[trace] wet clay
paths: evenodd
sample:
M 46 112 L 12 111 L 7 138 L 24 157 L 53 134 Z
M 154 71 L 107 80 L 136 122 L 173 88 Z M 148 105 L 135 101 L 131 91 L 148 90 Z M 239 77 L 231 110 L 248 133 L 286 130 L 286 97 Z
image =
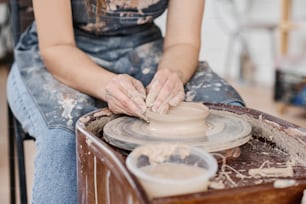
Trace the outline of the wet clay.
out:
M 149 125 L 148 123 L 147 129 L 156 135 L 177 136 L 178 132 L 182 135 L 195 134 L 199 133 L 201 135 L 207 131 L 207 125 L 205 119 L 209 115 L 209 111 L 208 107 L 201 103 L 191 102 L 181 102 L 178 106 L 172 107 L 169 109 L 168 113 L 162 114 L 148 110 L 146 115 L 149 120 Z
M 199 125 L 197 126 L 187 120 L 188 116 L 184 117 L 174 116 L 172 114 L 164 115 L 165 118 L 160 117 L 158 120 L 148 123 L 136 118 L 125 116 L 115 119 L 106 124 L 103 130 L 103 136 L 106 141 L 117 147 L 128 150 L 133 150 L 136 146 L 148 143 L 149 142 L 174 142 L 183 144 L 194 145 L 205 149 L 210 152 L 213 152 L 225 150 L 240 146 L 245 143 L 250 139 L 251 127 L 247 122 L 239 118 L 223 112 L 217 112 L 213 110 L 209 110 L 209 113 L 206 118 L 200 120 L 196 119 L 189 119 Z M 168 120 L 171 116 L 173 120 Z M 187 121 L 181 122 L 186 119 Z M 161 123 L 167 123 L 164 125 Z M 172 122 L 175 119 L 175 122 Z

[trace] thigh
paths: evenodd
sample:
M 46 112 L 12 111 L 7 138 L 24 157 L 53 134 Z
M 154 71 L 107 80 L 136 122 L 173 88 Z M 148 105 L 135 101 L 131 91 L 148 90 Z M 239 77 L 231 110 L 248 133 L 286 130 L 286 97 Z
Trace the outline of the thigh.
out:
M 40 129 L 44 127 L 48 129 L 53 128 L 62 128 L 74 131 L 74 127 L 77 120 L 80 116 L 97 108 L 97 102 L 92 98 L 64 85 L 51 76 L 51 74 L 44 69 L 37 67 L 30 69 L 28 75 L 24 73 L 14 64 L 10 72 L 7 83 L 7 92 L 9 104 L 15 116 L 21 123 L 23 127 L 27 131 L 34 136 L 40 135 L 41 133 Z
M 212 71 L 212 70 L 206 62 L 199 62 L 198 68 L 196 72 L 191 79 L 185 86 L 186 97 L 185 101 L 194 101 L 214 103 L 239 104 L 245 105 L 244 101 L 236 90 L 227 82 L 222 78 Z
M 70 203 L 76 203 L 77 197 L 76 170 L 76 152 L 75 133 L 67 126 L 62 129 L 62 124 L 57 128 L 50 128 L 45 113 L 41 111 L 43 107 L 39 107 L 31 94 L 30 95 L 29 89 L 24 82 L 16 65 L 13 65 L 8 78 L 7 84 L 8 102 L 15 116 L 21 123 L 23 127 L 31 136 L 35 137 L 36 142 L 35 173 L 32 198 L 34 203 L 55 203 L 59 202 Z M 47 98 L 45 94 L 41 93 L 43 95 Z
M 35 173 L 32 192 L 32 199 L 33 203 L 77 203 L 77 184 L 76 161 L 76 145 L 74 132 L 69 130 L 55 128 L 50 130 L 39 136 L 36 142 Z

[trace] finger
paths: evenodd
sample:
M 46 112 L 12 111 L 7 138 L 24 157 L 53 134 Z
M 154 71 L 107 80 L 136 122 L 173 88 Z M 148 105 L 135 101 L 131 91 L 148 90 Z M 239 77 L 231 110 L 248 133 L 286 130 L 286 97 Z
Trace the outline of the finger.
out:
M 136 80 L 133 80 L 133 84 L 138 92 L 140 93 L 142 98 L 145 99 L 146 97 L 146 91 L 143 85 L 140 81 Z
M 144 112 L 146 110 L 145 109 L 142 111 L 136 109 L 140 109 L 139 107 L 137 108 L 131 98 L 135 98 L 131 96 L 133 95 L 129 93 L 130 97 L 127 96 L 127 91 L 122 89 L 120 86 L 109 86 L 106 90 L 106 97 L 109 107 L 113 110 L 111 111 L 116 111 L 122 113 L 127 113 L 130 115 L 136 115 L 132 113 L 140 112 Z M 146 106 L 143 99 L 143 103 L 145 108 L 146 108 Z M 132 112 L 131 110 L 132 108 Z
M 127 112 L 130 114 L 128 115 L 138 116 L 142 118 L 146 110 L 146 106 L 143 99 L 141 98 L 139 94 L 138 93 L 135 97 L 133 94 L 128 94 L 128 96 L 123 92 L 121 91 L 120 93 L 116 94 L 116 98 L 118 106 L 119 106 Z M 143 104 L 140 108 L 139 103 Z
M 143 86 L 139 81 L 132 78 L 133 77 L 127 76 L 130 78 L 124 78 L 124 79 L 120 81 L 120 90 L 131 100 L 137 105 L 142 112 L 145 112 L 147 107 L 145 101 L 144 102 L 145 96 L 145 90 Z
M 120 80 L 119 85 L 120 83 L 120 88 L 122 92 L 126 93 L 126 95 L 131 95 L 136 96 L 138 95 L 142 97 L 143 93 L 139 92 L 135 86 L 134 83 L 135 83 L 133 79 L 129 78 L 122 78 L 122 80 Z
M 136 117 L 135 116 L 140 118 L 147 122 L 148 120 L 148 118 L 143 114 L 136 114 L 129 111 L 126 111 L 128 110 L 120 106 L 120 104 L 116 104 L 115 106 L 113 102 L 114 107 L 113 105 L 113 107 L 109 107 L 109 108 L 113 113 L 118 114 L 123 114 L 131 116 L 132 116 Z
M 149 85 L 147 86 L 148 92 L 148 94 L 146 100 L 146 104 L 148 107 L 152 107 L 153 106 L 156 99 L 160 91 L 167 79 L 167 74 L 163 74 L 163 72 L 162 71 L 158 71 L 153 78 L 153 79 Z
M 133 114 L 127 109 L 124 109 L 120 101 L 120 95 L 124 95 L 118 87 L 109 87 L 106 91 L 106 97 L 109 109 L 116 114 L 121 113 L 129 115 Z
M 113 101 L 109 103 L 108 106 L 111 111 L 116 114 L 121 114 L 132 115 L 132 113 L 128 112 L 128 111 L 121 107 L 122 106 L 115 101 Z
M 135 104 L 128 102 L 124 103 L 123 101 L 125 100 L 124 98 L 122 102 L 121 100 L 123 98 L 125 97 L 123 97 L 120 99 L 113 99 L 109 104 L 110 109 L 114 112 L 117 113 L 122 113 L 127 115 L 139 117 L 147 121 L 146 116 L 145 118 L 144 112 L 140 111 L 139 110 L 135 105 Z M 126 99 L 128 100 L 127 97 Z
M 170 106 L 176 106 L 181 102 L 184 100 L 185 96 L 185 95 L 184 91 L 181 91 L 177 93 L 177 95 L 170 100 L 169 103 Z
M 152 111 L 157 111 L 160 107 L 161 105 L 165 103 L 168 104 L 168 102 L 178 91 L 173 84 L 173 82 L 169 80 L 167 80 L 163 87 L 161 89 L 158 95 L 155 100 L 154 104 L 152 108 Z
M 129 99 L 133 101 L 136 106 L 137 104 L 137 106 L 143 114 L 146 111 L 147 107 L 142 96 L 138 94 L 136 95 L 134 95 L 130 93 L 127 94 L 129 95 L 127 95 Z
M 169 102 L 165 103 L 164 103 L 161 105 L 159 107 L 156 111 L 161 114 L 163 114 L 167 113 L 170 107 L 171 106 L 167 103 Z
M 150 87 L 146 100 L 146 104 L 148 107 L 152 107 L 154 104 L 156 99 L 160 92 L 162 88 L 164 83 L 165 83 L 165 80 L 163 80 L 157 79 L 153 81 Z
M 175 92 L 172 92 L 170 96 L 158 107 L 157 112 L 162 113 L 167 113 L 170 107 L 171 106 L 175 106 L 179 104 L 185 97 L 185 95 L 183 91 L 179 91 Z M 175 102 L 176 103 L 170 103 L 173 99 Z
M 156 112 L 160 113 L 162 114 L 167 113 L 171 106 L 173 106 L 173 107 L 177 105 L 182 101 L 183 101 L 185 96 L 184 92 L 179 92 L 175 95 L 173 95 L 164 101 L 156 110 Z

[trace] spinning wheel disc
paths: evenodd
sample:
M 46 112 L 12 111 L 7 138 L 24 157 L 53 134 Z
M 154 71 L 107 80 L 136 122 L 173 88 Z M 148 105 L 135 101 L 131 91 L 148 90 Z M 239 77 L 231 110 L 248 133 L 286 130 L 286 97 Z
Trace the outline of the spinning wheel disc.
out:
M 130 151 L 134 149 L 136 146 L 145 144 L 150 142 L 161 142 L 182 143 L 203 148 L 210 152 L 214 152 L 232 148 L 239 146 L 247 142 L 251 136 L 251 125 L 242 119 L 229 114 L 216 111 L 211 111 L 211 112 L 206 119 L 207 130 L 201 134 L 192 132 L 186 135 L 181 135 L 179 129 L 177 131 L 177 135 L 174 136 L 158 135 L 150 130 L 147 123 L 141 120 L 131 117 L 126 116 L 118 118 L 106 124 L 104 128 L 104 139 L 109 143 L 119 148 Z

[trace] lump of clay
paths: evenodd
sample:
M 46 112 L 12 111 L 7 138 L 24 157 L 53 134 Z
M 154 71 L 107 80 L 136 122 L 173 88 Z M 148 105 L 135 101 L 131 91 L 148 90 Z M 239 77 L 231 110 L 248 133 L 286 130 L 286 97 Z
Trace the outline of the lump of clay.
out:
M 177 106 L 173 107 L 169 109 L 168 113 L 162 114 L 148 110 L 146 114 L 147 118 L 149 119 L 149 123 L 147 128 L 152 132 L 157 133 L 161 136 L 180 136 L 178 135 L 186 136 L 189 134 L 196 135 L 194 134 L 199 134 L 199 136 L 203 136 L 207 127 L 205 120 L 209 113 L 208 107 L 201 103 L 193 102 L 182 102 Z

